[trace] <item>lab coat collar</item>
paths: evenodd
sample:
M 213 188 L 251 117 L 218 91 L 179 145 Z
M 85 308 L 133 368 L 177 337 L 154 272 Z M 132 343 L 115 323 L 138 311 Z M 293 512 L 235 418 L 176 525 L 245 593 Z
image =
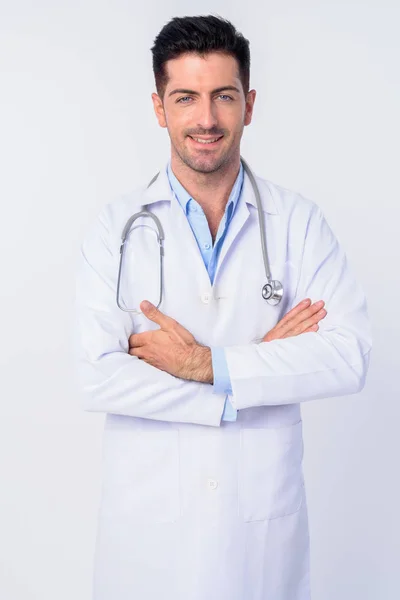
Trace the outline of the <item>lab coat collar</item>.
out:
M 159 174 L 157 178 L 150 187 L 146 188 L 143 195 L 142 204 L 147 205 L 162 201 L 171 201 L 175 198 L 168 179 L 167 170 L 168 162 L 164 162 L 159 169 Z M 260 191 L 262 199 L 263 211 L 270 214 L 278 214 L 278 210 L 273 198 L 270 188 L 267 181 L 255 175 Z M 242 191 L 242 196 L 246 203 L 251 205 L 256 208 L 257 207 L 255 195 L 249 178 L 245 170 Z

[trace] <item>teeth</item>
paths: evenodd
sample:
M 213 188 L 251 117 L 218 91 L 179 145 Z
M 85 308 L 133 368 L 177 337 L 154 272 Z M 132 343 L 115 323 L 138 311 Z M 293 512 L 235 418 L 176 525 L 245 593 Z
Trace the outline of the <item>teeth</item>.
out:
M 212 143 L 218 140 L 220 138 L 216 138 L 212 140 L 204 140 L 196 138 L 193 138 L 195 141 L 206 144 L 208 143 Z

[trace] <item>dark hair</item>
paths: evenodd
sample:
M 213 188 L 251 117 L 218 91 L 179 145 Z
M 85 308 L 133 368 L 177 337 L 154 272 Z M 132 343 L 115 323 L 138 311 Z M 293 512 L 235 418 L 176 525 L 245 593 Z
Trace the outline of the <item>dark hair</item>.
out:
M 153 57 L 153 69 L 158 96 L 163 98 L 168 79 L 165 67 L 166 62 L 185 53 L 194 53 L 203 56 L 208 53 L 217 51 L 236 57 L 239 67 L 239 74 L 245 95 L 249 90 L 250 64 L 250 55 L 249 42 L 228 20 L 211 15 L 207 16 L 195 16 L 175 17 L 165 25 L 155 39 L 151 49 Z

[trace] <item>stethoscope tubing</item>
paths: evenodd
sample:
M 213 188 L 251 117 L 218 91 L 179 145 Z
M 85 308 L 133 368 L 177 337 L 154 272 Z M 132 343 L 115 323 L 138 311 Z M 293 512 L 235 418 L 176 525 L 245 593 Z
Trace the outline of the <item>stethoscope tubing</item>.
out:
M 256 200 L 260 233 L 261 246 L 264 266 L 267 282 L 262 289 L 262 296 L 269 304 L 274 305 L 278 304 L 281 300 L 283 296 L 283 289 L 282 285 L 279 281 L 271 279 L 270 267 L 265 232 L 265 224 L 260 193 L 254 176 L 246 161 L 241 156 L 241 161 L 246 172 L 249 178 L 254 191 Z M 159 218 L 144 207 L 140 212 L 136 213 L 129 218 L 121 234 L 120 259 L 119 264 L 117 286 L 117 304 L 120 309 L 126 312 L 133 312 L 140 315 L 142 313 L 136 309 L 126 309 L 120 302 L 120 289 L 124 258 L 125 244 L 132 225 L 140 217 L 150 218 L 156 223 L 157 231 L 147 225 L 141 225 L 149 228 L 156 233 L 159 246 L 160 272 L 159 290 L 160 290 L 157 308 L 161 305 L 162 299 L 163 277 L 163 257 L 164 253 L 163 244 L 165 237 L 164 231 Z M 159 176 L 159 171 L 151 180 L 147 186 L 148 189 Z

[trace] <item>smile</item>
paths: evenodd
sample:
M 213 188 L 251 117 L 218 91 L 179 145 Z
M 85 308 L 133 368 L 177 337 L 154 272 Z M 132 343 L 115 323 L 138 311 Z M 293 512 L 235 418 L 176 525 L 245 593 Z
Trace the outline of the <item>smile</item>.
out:
M 198 138 L 190 136 L 188 136 L 194 143 L 198 144 L 207 145 L 211 145 L 215 146 L 223 137 L 223 136 L 207 139 Z

